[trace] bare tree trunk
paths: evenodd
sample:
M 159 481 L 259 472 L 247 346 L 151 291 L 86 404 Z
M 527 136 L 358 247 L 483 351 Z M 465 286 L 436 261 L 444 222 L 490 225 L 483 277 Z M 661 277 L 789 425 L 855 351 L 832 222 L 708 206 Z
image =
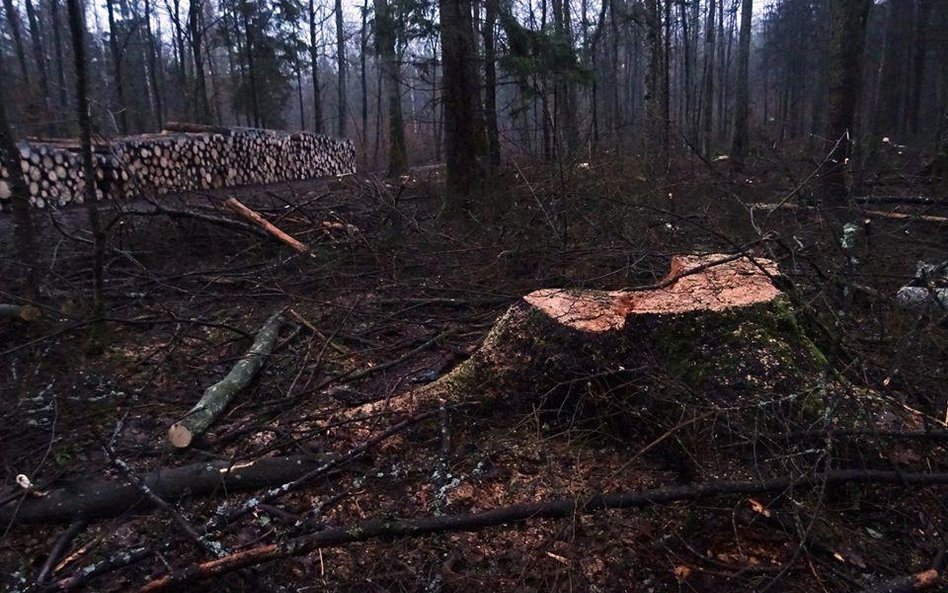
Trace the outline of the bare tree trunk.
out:
M 845 207 L 849 192 L 846 179 L 847 162 L 851 152 L 856 110 L 861 96 L 861 68 L 867 21 L 872 0 L 833 0 L 832 11 L 832 38 L 830 50 L 828 124 L 827 139 L 833 143 L 820 175 L 820 192 L 826 207 Z
M 69 110 L 69 105 L 68 94 L 66 86 L 65 69 L 65 60 L 62 47 L 61 28 L 61 22 L 59 6 L 59 0 L 50 0 L 50 9 L 52 24 L 52 31 L 56 64 L 57 84 L 58 88 L 60 117 Z M 67 126 L 59 126 L 59 130 L 65 131 Z
M 380 73 L 387 98 L 389 122 L 389 159 L 388 174 L 393 177 L 407 170 L 408 162 L 401 101 L 401 81 L 400 66 L 396 53 L 396 23 L 388 0 L 375 0 L 375 17 L 377 53 L 380 57 Z
M 703 114 L 702 151 L 705 158 L 710 158 L 712 150 L 714 88 L 715 38 L 715 0 L 709 0 L 705 37 L 705 66 L 704 81 Z
M 362 127 L 361 131 L 362 147 L 362 161 L 363 167 L 367 167 L 368 163 L 368 93 L 367 76 L 366 57 L 368 50 L 368 34 L 367 21 L 369 9 L 368 8 L 368 0 L 363 0 L 363 5 L 361 9 L 360 55 L 361 110 L 361 115 Z
M 335 13 L 337 56 L 338 82 L 338 114 L 337 135 L 340 137 L 346 137 L 346 121 L 348 109 L 347 100 L 347 63 L 342 0 L 335 0 Z
M 33 48 L 34 60 L 36 64 L 40 79 L 40 90 L 42 94 L 41 100 L 45 110 L 44 117 L 48 119 L 51 117 L 49 106 L 50 92 L 47 67 L 47 60 L 44 54 L 42 39 L 35 11 L 32 0 L 24 0 L 27 13 L 31 39 Z M 48 133 L 52 134 L 51 127 L 52 123 L 48 121 L 46 125 Z
M 926 54 L 928 46 L 926 32 L 934 3 L 933 0 L 918 0 L 916 6 L 915 39 L 912 58 L 912 75 L 911 90 L 908 103 L 907 112 L 908 131 L 913 134 L 918 133 L 918 123 L 926 60 Z
M 303 95 L 303 84 L 300 64 L 296 62 L 294 68 L 297 84 L 297 94 L 300 117 L 300 130 L 302 131 L 306 129 L 306 119 Z
M 445 155 L 446 159 L 448 206 L 457 213 L 469 207 L 469 198 L 482 172 L 481 157 L 485 154 L 483 121 L 479 112 L 479 92 L 475 63 L 475 38 L 473 29 L 471 0 L 439 0 L 442 37 L 443 85 L 442 97 L 445 113 Z
M 35 233 L 29 200 L 29 191 L 21 170 L 20 153 L 6 111 L 9 98 L 6 93 L 7 84 L 0 84 L 0 156 L 0 160 L 7 169 L 13 218 L 13 227 L 16 252 L 19 260 L 25 268 L 25 277 L 30 297 L 35 299 L 39 295 L 37 274 Z M 5 78 L 6 72 L 2 48 L 0 48 L 0 80 Z
M 261 115 L 258 97 L 258 92 L 256 72 L 254 58 L 255 54 L 253 34 L 253 30 L 250 25 L 250 20 L 248 14 L 248 10 L 242 10 L 243 25 L 246 36 L 246 42 L 245 46 L 248 71 L 248 79 L 250 90 L 253 121 L 253 126 L 261 126 Z
M 85 180 L 84 184 L 85 202 L 88 218 L 94 241 L 94 311 L 96 319 L 101 319 L 104 311 L 104 253 L 105 237 L 100 221 L 96 202 L 95 177 L 91 145 L 91 121 L 89 107 L 88 85 L 85 52 L 85 39 L 86 29 L 80 0 L 67 0 L 69 26 L 73 44 L 76 75 L 78 120 L 80 133 L 81 150 Z
M 497 16 L 497 0 L 485 0 L 485 20 L 483 34 L 484 50 L 485 96 L 484 100 L 486 127 L 490 166 L 495 169 L 500 165 L 501 159 L 496 100 L 496 83 L 497 79 L 496 68 L 495 31 Z
M 649 51 L 649 59 L 648 70 L 646 74 L 646 114 L 648 135 L 652 144 L 663 151 L 667 145 L 666 128 L 663 120 L 667 99 L 663 97 L 665 93 L 664 70 L 665 61 L 662 22 L 661 0 L 647 0 L 646 5 L 647 28 L 646 28 Z
M 318 69 L 319 63 L 319 58 L 317 40 L 316 16 L 314 0 L 309 0 L 308 9 L 310 41 L 309 47 L 313 87 L 313 101 L 314 121 L 313 132 L 318 133 L 323 133 L 322 106 Z
M 13 4 L 12 0 L 3 0 L 6 17 L 13 37 L 21 74 L 28 87 L 30 83 L 29 71 L 27 65 L 26 56 L 23 44 L 20 27 L 19 17 Z
M 190 33 L 191 47 L 195 73 L 195 98 L 197 110 L 196 120 L 200 123 L 209 123 L 210 109 L 207 94 L 207 86 L 203 60 L 203 0 L 191 0 L 189 4 L 189 22 L 188 26 Z
M 127 134 L 129 130 L 126 105 L 122 67 L 122 56 L 124 52 L 119 47 L 117 27 L 114 12 L 114 0 L 106 0 L 106 4 L 109 27 L 109 44 L 113 68 L 113 72 L 116 88 L 118 108 L 118 131 L 122 134 Z
M 742 7 L 740 28 L 737 89 L 734 117 L 734 131 L 732 139 L 731 158 L 738 170 L 742 169 L 747 154 L 748 144 L 749 88 L 749 65 L 753 11 L 753 0 L 743 0 Z
M 151 0 L 144 0 L 146 33 L 148 41 L 148 46 L 149 74 L 154 95 L 153 98 L 154 102 L 153 109 L 157 128 L 160 129 L 164 122 L 164 118 L 162 96 L 162 87 L 158 82 L 158 50 L 151 24 L 152 19 L 151 14 Z

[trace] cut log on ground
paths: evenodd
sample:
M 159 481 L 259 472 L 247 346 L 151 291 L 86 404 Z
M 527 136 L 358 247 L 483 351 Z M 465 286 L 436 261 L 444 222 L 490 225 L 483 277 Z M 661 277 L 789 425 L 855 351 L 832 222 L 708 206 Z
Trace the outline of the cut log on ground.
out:
M 936 314 L 948 312 L 948 287 L 944 288 L 934 288 L 911 286 L 904 286 L 896 293 L 896 301 L 900 308 L 909 310 L 922 311 L 930 311 Z
M 168 432 L 168 438 L 172 445 L 179 448 L 188 447 L 196 436 L 203 434 L 216 420 L 226 408 L 235 395 L 246 387 L 256 375 L 263 364 L 265 357 L 273 350 L 282 322 L 282 311 L 271 316 L 260 329 L 251 347 L 242 359 L 237 362 L 225 378 L 207 389 L 202 397 L 186 416 L 171 426 Z
M 436 381 L 405 394 L 348 411 L 349 418 L 389 411 L 411 413 L 439 402 L 483 401 L 512 394 L 543 394 L 559 385 L 601 373 L 620 373 L 646 364 L 649 373 L 671 378 L 666 384 L 653 380 L 641 391 L 654 394 L 649 400 L 692 401 L 696 392 L 724 407 L 763 403 L 783 392 L 802 394 L 792 406 L 811 406 L 811 379 L 819 375 L 826 360 L 799 327 L 787 300 L 770 280 L 778 272 L 773 261 L 716 255 L 674 257 L 668 276 L 651 290 L 605 292 L 589 290 L 546 289 L 533 292 L 514 305 L 497 321 L 478 351 L 463 364 Z M 686 385 L 682 393 L 670 394 L 675 385 Z
M 17 319 L 23 321 L 33 321 L 42 317 L 42 313 L 40 309 L 31 305 L 0 304 L 0 318 Z
M 304 254 L 310 250 L 307 246 L 266 220 L 263 216 L 249 208 L 234 198 L 229 198 L 225 203 L 228 208 L 234 212 L 262 229 L 271 236 L 289 246 L 299 253 Z
M 140 480 L 157 496 L 171 503 L 185 496 L 202 496 L 217 492 L 244 491 L 287 483 L 326 463 L 327 459 L 294 456 L 259 459 L 251 462 L 203 462 L 172 469 L 166 469 L 139 475 Z M 105 480 L 101 481 L 75 483 L 59 489 L 35 495 L 26 495 L 22 500 L 10 502 L 0 508 L 0 524 L 53 523 L 116 516 L 130 510 L 146 510 L 153 504 L 136 486 L 123 481 Z

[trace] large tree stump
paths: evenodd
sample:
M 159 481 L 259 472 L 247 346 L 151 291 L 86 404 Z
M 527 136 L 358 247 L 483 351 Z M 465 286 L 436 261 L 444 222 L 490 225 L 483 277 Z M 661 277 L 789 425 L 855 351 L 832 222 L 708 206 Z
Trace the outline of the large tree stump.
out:
M 547 289 L 531 292 L 499 318 L 475 355 L 435 382 L 394 398 L 368 404 L 350 411 L 350 417 L 387 411 L 410 413 L 443 402 L 477 401 L 487 403 L 529 401 L 532 407 L 537 399 L 558 391 L 565 392 L 597 383 L 622 383 L 637 405 L 695 405 L 724 410 L 747 409 L 772 419 L 784 419 L 795 414 L 811 415 L 822 410 L 825 391 L 821 376 L 826 360 L 797 324 L 788 300 L 771 280 L 779 272 L 770 260 L 714 254 L 673 258 L 668 276 L 650 289 L 629 291 Z

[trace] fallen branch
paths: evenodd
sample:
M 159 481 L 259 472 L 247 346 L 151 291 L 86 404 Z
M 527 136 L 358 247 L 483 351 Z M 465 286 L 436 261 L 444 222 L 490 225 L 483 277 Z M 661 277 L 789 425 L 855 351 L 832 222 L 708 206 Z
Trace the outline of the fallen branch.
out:
M 251 512 L 261 505 L 274 501 L 279 497 L 294 491 L 311 482 L 317 478 L 358 458 L 374 446 L 380 443 L 431 416 L 434 412 L 429 412 L 405 420 L 372 437 L 345 453 L 313 468 L 309 471 L 278 487 L 274 488 L 247 501 L 229 513 L 223 515 L 221 511 L 206 525 L 206 531 L 211 532 L 216 530 L 224 524 L 230 523 Z
M 800 488 L 812 488 L 822 484 L 869 483 L 923 486 L 948 483 L 948 473 L 907 473 L 873 470 L 842 470 L 795 478 L 785 477 L 759 481 L 717 481 L 696 485 L 659 488 L 647 491 L 594 496 L 587 499 L 566 498 L 540 503 L 528 503 L 497 508 L 478 513 L 442 516 L 429 516 L 411 519 L 371 519 L 346 527 L 319 531 L 275 544 L 270 544 L 244 550 L 219 559 L 189 566 L 152 580 L 140 589 L 140 593 L 151 593 L 198 582 L 242 568 L 284 558 L 303 555 L 318 549 L 374 539 L 387 539 L 459 531 L 476 531 L 490 527 L 539 519 L 558 519 L 610 509 L 638 508 L 721 495 L 746 495 Z
M 265 458 L 250 462 L 203 462 L 171 469 L 162 469 L 139 476 L 140 480 L 157 496 L 166 501 L 174 501 L 183 496 L 195 496 L 251 490 L 289 482 L 310 471 L 327 463 L 326 459 L 293 456 Z M 0 524 L 15 524 L 68 522 L 83 518 L 100 518 L 116 516 L 130 510 L 144 510 L 153 507 L 153 501 L 142 495 L 139 488 L 124 481 L 102 480 L 76 483 L 35 496 L 26 497 L 19 505 L 8 505 L 0 510 Z
M 182 448 L 189 446 L 194 437 L 204 433 L 216 420 L 228 405 L 234 396 L 248 385 L 260 369 L 266 356 L 273 350 L 282 322 L 282 311 L 271 316 L 260 329 L 253 344 L 244 357 L 239 360 L 224 379 L 208 388 L 195 406 L 189 411 L 187 415 L 169 428 L 168 439 L 175 447 Z
M 926 196 L 860 196 L 855 198 L 855 201 L 860 204 L 902 204 L 932 206 L 948 206 L 948 201 L 942 198 Z
M 166 216 L 172 219 L 191 219 L 226 228 L 243 232 L 261 237 L 268 235 L 257 227 L 229 218 L 194 210 L 172 208 L 152 202 L 153 209 L 146 209 L 127 206 L 122 209 L 123 214 L 138 216 Z
M 304 254 L 308 252 L 309 248 L 304 244 L 280 229 L 265 219 L 263 216 L 249 208 L 234 198 L 230 198 L 224 203 L 230 210 L 243 217 L 252 223 L 258 226 L 273 237 L 289 246 L 299 253 Z
M 38 585 L 45 583 L 53 572 L 56 565 L 68 550 L 72 541 L 79 533 L 83 531 L 88 524 L 86 520 L 77 520 L 70 524 L 68 528 L 58 537 L 51 550 L 49 555 L 37 575 L 35 581 Z

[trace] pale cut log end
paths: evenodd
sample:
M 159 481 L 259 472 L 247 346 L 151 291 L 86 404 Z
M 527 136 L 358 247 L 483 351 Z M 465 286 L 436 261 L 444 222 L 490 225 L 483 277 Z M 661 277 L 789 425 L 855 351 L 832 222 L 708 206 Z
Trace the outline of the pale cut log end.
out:
M 179 422 L 175 422 L 169 429 L 168 434 L 168 438 L 172 445 L 177 448 L 186 448 L 191 444 L 193 437 L 192 431 Z

